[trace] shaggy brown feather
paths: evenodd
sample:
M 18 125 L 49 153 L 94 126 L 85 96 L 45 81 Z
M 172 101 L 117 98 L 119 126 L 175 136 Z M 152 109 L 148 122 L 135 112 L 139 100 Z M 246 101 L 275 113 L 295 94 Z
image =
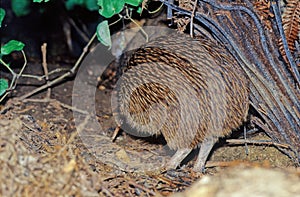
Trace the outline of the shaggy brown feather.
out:
M 117 120 L 120 125 L 128 125 L 139 133 L 162 134 L 166 140 L 170 148 L 178 150 L 168 164 L 168 168 L 176 168 L 188 153 L 198 145 L 202 145 L 195 168 L 196 172 L 202 169 L 211 149 L 219 137 L 223 137 L 230 134 L 232 130 L 240 126 L 246 119 L 249 104 L 247 82 L 241 69 L 235 60 L 224 47 L 215 42 L 203 37 L 192 39 L 185 35 L 162 37 L 148 43 L 136 51 L 129 60 L 125 68 L 117 95 L 118 99 L 118 112 Z

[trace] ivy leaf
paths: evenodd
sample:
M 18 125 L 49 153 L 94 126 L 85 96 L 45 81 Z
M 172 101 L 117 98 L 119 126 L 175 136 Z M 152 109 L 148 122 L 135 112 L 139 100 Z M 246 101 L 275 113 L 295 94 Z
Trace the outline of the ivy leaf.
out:
M 11 3 L 12 8 L 13 12 L 17 15 L 15 16 L 24 16 L 28 14 L 29 14 L 30 10 L 30 5 L 31 1 L 29 0 L 12 0 Z
M 0 96 L 4 94 L 8 88 L 8 81 L 4 79 L 1 78 L 0 81 Z
M 0 27 L 1 27 L 3 19 L 4 19 L 5 15 L 5 10 L 1 8 L 0 9 Z
M 33 2 L 35 2 L 40 3 L 44 1 L 45 2 L 49 2 L 51 0 L 33 0 Z
M 19 51 L 23 50 L 23 49 L 25 45 L 25 44 L 19 41 L 13 40 L 11 40 L 3 46 L 1 48 L 1 52 L 0 54 L 3 55 L 7 55 L 11 53 L 13 51 Z
M 99 9 L 99 6 L 97 4 L 97 0 L 86 0 L 85 3 L 86 8 L 90 11 L 95 11 Z
M 110 30 L 108 25 L 108 21 L 106 20 L 98 24 L 97 28 L 97 32 L 96 32 L 98 40 L 104 45 L 109 47 L 110 50 L 112 44 L 111 41 Z
M 86 8 L 90 11 L 95 11 L 99 9 L 99 6 L 97 4 L 97 0 L 67 0 L 66 2 L 65 0 L 65 5 L 67 10 L 71 10 L 72 9 L 77 5 L 82 6 Z
M 136 7 L 140 5 L 143 1 L 144 0 L 125 0 L 125 3 Z
M 120 13 L 122 10 L 125 4 L 124 0 L 98 0 L 98 5 L 100 6 L 99 13 L 103 16 L 107 18 L 109 18 L 116 14 Z
M 141 14 L 143 10 L 143 8 L 142 7 L 138 7 L 137 11 L 135 11 L 139 14 Z

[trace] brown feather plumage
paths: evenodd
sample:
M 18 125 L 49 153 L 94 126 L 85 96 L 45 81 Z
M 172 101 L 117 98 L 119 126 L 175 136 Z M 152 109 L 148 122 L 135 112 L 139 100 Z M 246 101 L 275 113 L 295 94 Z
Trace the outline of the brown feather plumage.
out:
M 240 126 L 246 118 L 249 103 L 248 98 L 248 89 L 247 82 L 242 70 L 234 59 L 227 51 L 224 47 L 215 42 L 203 37 L 192 39 L 188 36 L 184 35 L 172 35 L 174 36 L 162 37 L 148 43 L 136 51 L 131 57 L 128 63 L 125 67 L 124 71 L 118 92 L 118 109 L 117 121 L 122 128 L 127 125 L 138 133 L 161 134 L 164 136 L 170 148 L 178 150 L 169 163 L 168 168 L 176 167 L 188 153 L 199 145 L 201 145 L 200 153 L 194 169 L 200 171 L 212 147 L 219 137 L 228 136 L 232 130 Z

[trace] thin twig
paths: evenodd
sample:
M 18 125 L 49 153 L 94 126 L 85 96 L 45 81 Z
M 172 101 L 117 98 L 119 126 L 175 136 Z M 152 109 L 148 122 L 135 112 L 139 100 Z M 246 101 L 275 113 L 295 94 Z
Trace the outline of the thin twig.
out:
M 45 76 L 46 82 L 48 85 L 49 83 L 49 74 L 48 70 L 46 57 L 47 51 L 47 43 L 45 43 L 41 46 L 42 56 L 42 64 Z M 46 99 L 50 99 L 51 97 L 51 90 L 50 85 L 47 90 L 47 92 Z
M 62 81 L 66 78 L 72 75 L 72 73 L 70 72 L 68 72 L 59 77 L 42 86 L 41 86 L 26 94 L 18 98 L 18 99 L 22 100 L 27 98 L 41 91 L 58 83 Z
M 246 126 L 244 126 L 244 136 L 245 144 L 244 142 L 246 155 L 248 155 L 249 154 L 248 149 L 248 145 L 246 141 L 247 139 L 247 135 Z
M 4 99 L 9 93 L 10 92 L 6 92 L 0 99 L 0 104 Z
M 193 39 L 194 35 L 194 30 L 193 25 L 194 23 L 193 22 L 197 6 L 198 0 L 195 0 L 193 7 L 193 10 L 191 15 L 190 26 L 190 35 Z
M 88 36 L 86 36 L 84 32 L 80 30 L 80 29 L 76 24 L 72 18 L 68 17 L 67 18 L 68 21 L 72 26 L 83 39 L 86 43 L 89 39 Z
M 113 142 L 114 142 L 116 138 L 119 133 L 120 129 L 120 126 L 117 126 L 114 131 L 113 134 L 112 139 L 111 137 L 112 141 Z
M 97 35 L 96 34 L 95 32 L 94 34 L 91 38 L 87 44 L 84 48 L 83 51 L 78 59 L 75 64 L 73 68 L 70 70 L 72 74 L 74 74 L 80 64 L 82 60 L 85 56 L 88 51 L 89 48 L 92 43 L 95 39 Z
M 288 149 L 291 147 L 287 144 L 277 143 L 272 141 L 266 140 L 256 140 L 240 139 L 227 139 L 226 142 L 232 144 L 246 144 L 263 145 L 272 145 L 276 147 L 280 147 L 283 148 Z
M 40 81 L 44 79 L 46 76 L 44 75 L 39 76 L 35 75 L 26 74 L 22 74 L 22 78 L 23 77 L 36 79 Z M 49 77 L 54 74 L 57 73 L 64 71 L 68 71 L 70 69 L 64 68 L 58 68 L 56 69 L 49 72 L 48 71 L 48 75 Z
M 32 131 L 36 132 L 40 132 L 38 130 L 31 127 L 29 125 L 22 121 L 22 124 L 27 128 Z
M 252 166 L 256 165 L 255 163 L 251 162 L 244 161 L 240 160 L 236 160 L 232 161 L 208 161 L 205 166 L 205 168 L 222 167 L 227 167 L 240 165 L 245 166 Z

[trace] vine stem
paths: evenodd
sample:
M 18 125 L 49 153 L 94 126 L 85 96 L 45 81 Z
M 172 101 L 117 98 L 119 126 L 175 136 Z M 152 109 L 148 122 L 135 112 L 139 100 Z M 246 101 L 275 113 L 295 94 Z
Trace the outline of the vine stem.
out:
M 14 83 L 12 82 L 13 85 L 14 84 L 12 88 L 12 89 L 16 89 L 15 88 L 17 84 L 17 80 L 18 80 L 21 75 L 22 77 L 22 74 L 24 70 L 27 65 L 28 62 L 27 61 L 26 55 L 24 51 L 22 49 L 21 51 L 23 56 L 24 62 L 20 72 L 16 75 L 16 79 L 15 79 Z
M 146 42 L 150 41 L 149 40 L 148 35 L 140 25 L 133 19 L 132 20 L 131 13 L 130 15 L 127 8 L 126 11 L 126 16 L 123 18 L 128 19 L 136 25 L 141 31 L 144 35 L 146 39 Z
M 17 74 L 11 69 L 7 63 L 6 63 L 1 59 L 0 58 L 0 63 L 6 67 L 13 76 Z
M 0 99 L 0 103 L 2 102 L 5 97 L 9 94 L 11 90 L 15 89 L 15 88 L 17 84 L 17 82 L 19 78 L 22 74 L 27 64 L 27 59 L 24 51 L 22 49 L 21 51 L 24 59 L 24 63 L 22 67 L 20 72 L 17 74 L 10 68 L 8 64 L 3 61 L 4 60 L 0 59 L 0 63 L 6 67 L 9 71 L 12 74 L 13 78 L 11 82 L 10 86 L 6 91 L 6 92 Z

